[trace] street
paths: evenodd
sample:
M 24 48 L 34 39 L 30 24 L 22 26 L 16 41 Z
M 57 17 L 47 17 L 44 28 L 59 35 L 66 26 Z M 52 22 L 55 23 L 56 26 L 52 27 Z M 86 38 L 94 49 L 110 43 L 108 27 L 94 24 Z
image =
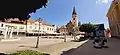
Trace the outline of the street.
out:
M 109 48 L 107 48 L 97 49 L 93 47 L 92 40 L 89 40 L 88 42 L 81 46 L 77 48 L 68 50 L 69 51 L 65 51 L 60 55 L 120 55 L 120 47 L 119 49 L 120 45 L 120 39 L 112 38 L 108 40 L 107 44 Z

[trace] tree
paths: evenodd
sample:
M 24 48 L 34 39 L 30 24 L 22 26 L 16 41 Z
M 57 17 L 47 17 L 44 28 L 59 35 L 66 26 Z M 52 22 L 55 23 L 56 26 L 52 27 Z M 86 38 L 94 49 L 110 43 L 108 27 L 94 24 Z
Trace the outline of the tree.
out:
M 0 8 L 1 6 L 0 13 L 0 20 L 4 21 L 4 19 L 14 18 L 18 18 L 20 20 L 25 20 L 26 22 L 26 35 L 27 33 L 27 21 L 30 17 L 29 13 L 30 14 L 31 13 L 35 13 L 37 9 L 39 9 L 43 7 L 44 6 L 46 8 L 48 1 L 49 0 L 0 0 Z M 38 39 L 37 42 L 39 42 Z
M 4 21 L 4 17 L 5 19 L 12 18 L 20 18 L 18 19 L 23 20 L 30 19 L 28 17 L 30 13 L 35 13 L 37 9 L 39 9 L 43 7 L 43 6 L 46 7 L 47 5 L 48 0 L 0 0 L 0 8 L 1 6 L 0 11 L 0 20 Z
M 94 31 L 95 29 L 95 25 L 90 23 L 85 23 L 87 24 L 82 24 L 80 28 L 78 29 L 81 31 L 89 33 Z
M 79 27 L 73 27 L 73 31 L 72 34 L 74 38 L 75 41 L 76 39 L 76 37 L 79 33 Z
M 80 28 L 81 24 L 80 20 L 78 23 L 78 28 Z
M 57 26 L 56 31 L 58 33 L 60 33 L 59 28 Z

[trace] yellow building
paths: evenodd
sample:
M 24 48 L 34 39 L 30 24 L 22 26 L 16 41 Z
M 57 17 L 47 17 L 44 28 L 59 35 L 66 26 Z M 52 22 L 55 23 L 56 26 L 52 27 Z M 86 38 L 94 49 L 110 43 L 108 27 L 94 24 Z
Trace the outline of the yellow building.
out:
M 120 0 L 113 0 L 111 5 L 108 11 L 107 15 L 109 23 L 110 31 L 111 29 L 111 36 L 113 36 L 120 37 Z

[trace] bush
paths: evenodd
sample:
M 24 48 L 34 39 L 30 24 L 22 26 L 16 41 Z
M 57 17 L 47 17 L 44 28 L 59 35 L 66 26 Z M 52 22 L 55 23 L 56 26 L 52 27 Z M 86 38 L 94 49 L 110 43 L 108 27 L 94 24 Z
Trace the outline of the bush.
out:
M 37 51 L 29 50 L 25 50 L 21 51 L 17 51 L 16 53 L 8 54 L 11 55 L 49 55 L 51 54 L 42 53 Z

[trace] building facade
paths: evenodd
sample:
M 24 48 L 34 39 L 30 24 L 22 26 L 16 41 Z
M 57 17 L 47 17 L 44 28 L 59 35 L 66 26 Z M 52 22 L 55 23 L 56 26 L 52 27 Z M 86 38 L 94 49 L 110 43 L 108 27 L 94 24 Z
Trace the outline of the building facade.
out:
M 64 24 L 60 29 L 59 27 L 59 32 L 64 35 L 69 33 L 68 32 L 68 31 L 66 26 Z
M 10 22 L 5 21 L 7 22 L 0 22 L 0 30 L 2 35 L 6 29 L 6 28 L 11 27 L 13 27 L 13 33 L 16 33 L 14 34 L 19 35 L 21 33 L 26 34 L 24 33 L 35 35 L 33 34 L 38 34 L 38 31 L 40 32 L 39 33 L 44 34 L 55 34 L 56 33 L 56 29 L 55 25 L 49 24 L 44 22 L 40 22 L 40 24 L 38 21 L 34 20 L 27 20 L 27 26 L 25 22 L 25 21 L 20 22 L 20 21 L 17 20 L 16 22 L 14 19 L 14 22 L 7 20 Z M 11 20 L 11 19 L 10 18 L 10 20 Z M 41 29 L 39 29 L 39 28 L 40 28 Z M 8 32 L 9 32 L 9 31 L 8 30 Z M 26 33 L 26 31 L 27 31 L 27 32 Z
M 112 36 L 120 37 L 120 0 L 113 0 L 111 5 L 108 11 L 107 15 L 110 29 L 111 33 L 111 37 Z
M 73 31 L 74 28 L 77 27 L 78 27 L 78 17 L 77 13 L 75 9 L 75 8 L 74 6 L 72 14 L 72 18 L 67 24 L 60 27 L 59 29 L 60 33 L 64 34 L 68 34 L 71 35 Z M 63 27 L 64 27 L 64 28 L 63 29 Z M 66 31 L 63 31 L 64 30 Z

